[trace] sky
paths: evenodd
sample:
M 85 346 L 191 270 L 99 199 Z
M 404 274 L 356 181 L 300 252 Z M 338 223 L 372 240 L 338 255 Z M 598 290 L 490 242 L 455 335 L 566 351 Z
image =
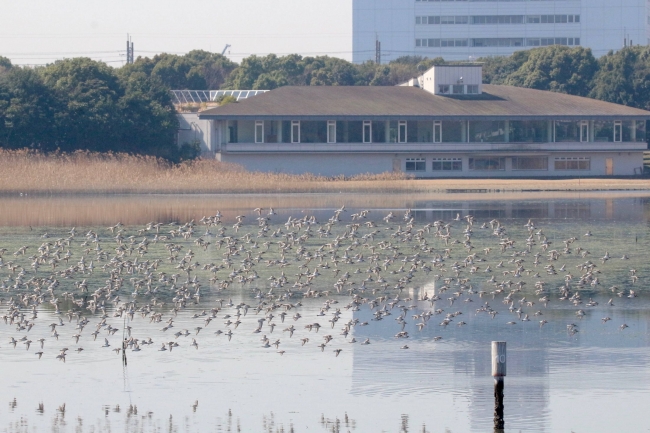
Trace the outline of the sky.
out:
M 103 61 L 116 68 L 125 63 L 127 33 L 133 39 L 135 56 L 151 57 L 158 53 L 183 54 L 196 48 L 220 53 L 227 44 L 231 44 L 225 55 L 237 62 L 252 54 L 265 55 L 271 53 L 281 55 L 295 53 L 306 55 L 328 55 L 352 60 L 352 0 L 130 0 L 0 0 L 2 23 L 0 27 L 0 56 L 8 57 L 15 65 L 39 65 L 51 63 L 58 59 L 84 56 Z

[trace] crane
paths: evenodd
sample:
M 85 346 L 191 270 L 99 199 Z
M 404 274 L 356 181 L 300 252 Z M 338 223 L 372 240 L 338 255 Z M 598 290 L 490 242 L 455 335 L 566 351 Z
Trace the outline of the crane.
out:
M 226 44 L 223 50 L 222 51 L 221 55 L 224 55 L 226 51 L 230 46 L 231 48 L 231 45 L 230 44 Z

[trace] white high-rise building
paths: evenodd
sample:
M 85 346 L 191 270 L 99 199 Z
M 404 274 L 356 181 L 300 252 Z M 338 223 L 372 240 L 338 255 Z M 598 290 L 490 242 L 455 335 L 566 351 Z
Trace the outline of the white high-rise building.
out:
M 591 48 L 594 55 L 598 57 L 628 45 L 645 45 L 650 43 L 650 2 L 646 0 L 353 0 L 353 61 L 357 63 L 376 59 L 377 41 L 380 41 L 381 61 L 386 62 L 405 55 L 416 55 L 428 57 L 442 57 L 447 60 L 469 60 L 484 56 L 507 55 L 519 50 L 555 44 L 570 46 L 581 46 Z

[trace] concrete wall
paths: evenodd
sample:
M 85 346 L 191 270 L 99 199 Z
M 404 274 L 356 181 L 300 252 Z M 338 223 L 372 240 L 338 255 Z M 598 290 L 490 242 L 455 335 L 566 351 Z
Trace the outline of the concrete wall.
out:
M 650 39 L 650 26 L 648 22 L 648 5 L 646 0 L 627 0 L 487 1 L 437 1 L 433 2 L 409 0 L 353 0 L 353 61 L 357 63 L 375 59 L 375 36 L 382 42 L 382 63 L 404 55 L 420 55 L 433 58 L 441 56 L 449 60 L 468 60 L 470 56 L 475 57 L 498 55 L 508 55 L 515 51 L 533 47 L 469 47 L 415 47 L 415 38 L 455 39 L 462 38 L 547 38 L 554 37 L 579 38 L 582 46 L 591 48 L 595 56 L 602 56 L 609 51 L 622 48 L 626 37 L 636 45 L 647 45 Z M 415 16 L 498 15 L 557 15 L 580 15 L 580 23 L 536 24 L 479 24 L 415 25 Z
M 215 150 L 211 144 L 211 125 L 209 120 L 200 120 L 197 113 L 181 113 L 183 114 L 176 114 L 179 122 L 179 128 L 177 138 L 177 145 L 180 146 L 185 143 L 190 143 L 196 140 L 200 143 L 202 153 L 209 154 L 214 154 L 214 150 Z
M 638 173 L 643 164 L 643 151 L 589 153 L 581 152 L 549 152 L 542 155 L 548 157 L 548 170 L 512 170 L 512 156 L 532 156 L 536 154 L 524 155 L 500 152 L 494 153 L 462 154 L 438 153 L 402 153 L 390 154 L 384 153 L 310 154 L 288 153 L 220 153 L 216 156 L 222 161 L 239 164 L 251 171 L 290 173 L 294 174 L 307 173 L 329 176 L 344 175 L 348 176 L 365 173 L 380 173 L 394 171 L 394 168 L 406 172 L 406 158 L 424 158 L 426 170 L 421 172 L 407 172 L 418 177 L 426 178 L 441 177 L 551 177 L 606 176 L 606 160 L 611 157 L 613 164 L 613 176 L 631 176 Z M 479 157 L 506 157 L 505 171 L 495 171 L 469 170 L 469 159 Z M 590 170 L 554 170 L 554 157 L 584 157 L 590 157 Z M 432 171 L 432 158 L 451 158 L 462 158 L 462 171 Z

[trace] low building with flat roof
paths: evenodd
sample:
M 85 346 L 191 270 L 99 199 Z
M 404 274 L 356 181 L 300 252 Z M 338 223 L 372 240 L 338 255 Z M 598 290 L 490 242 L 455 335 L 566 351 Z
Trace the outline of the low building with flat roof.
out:
M 435 66 L 421 76 L 401 86 L 389 87 L 282 87 L 251 98 L 199 112 L 199 119 L 208 121 L 205 146 L 221 161 L 239 164 L 252 171 L 298 173 L 309 173 L 330 176 L 401 171 L 423 178 L 444 177 L 527 177 L 633 175 L 642 173 L 643 153 L 646 148 L 646 121 L 650 119 L 650 112 L 598 100 L 552 92 L 508 86 L 481 84 L 481 65 Z

